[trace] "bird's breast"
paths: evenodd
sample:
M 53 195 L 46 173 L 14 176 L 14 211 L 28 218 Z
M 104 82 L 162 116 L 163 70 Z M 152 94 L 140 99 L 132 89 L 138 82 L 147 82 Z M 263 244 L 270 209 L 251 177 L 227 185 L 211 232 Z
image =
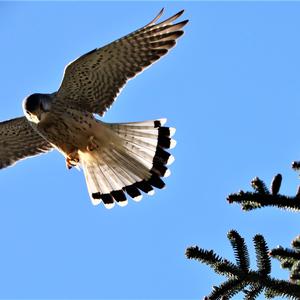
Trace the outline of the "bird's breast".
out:
M 44 135 L 47 140 L 53 144 L 63 152 L 68 153 L 76 149 L 80 150 L 86 148 L 89 138 L 92 134 L 93 128 L 97 122 L 92 114 L 79 112 L 79 111 L 69 109 L 61 113 L 55 113 L 49 114 L 45 120 L 39 123 L 38 130 Z

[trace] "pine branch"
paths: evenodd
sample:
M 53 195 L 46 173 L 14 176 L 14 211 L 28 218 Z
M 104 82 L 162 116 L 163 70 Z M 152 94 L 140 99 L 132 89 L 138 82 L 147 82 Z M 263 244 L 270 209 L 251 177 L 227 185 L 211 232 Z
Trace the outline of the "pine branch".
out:
M 267 189 L 265 183 L 257 177 L 251 181 L 251 185 L 255 192 L 247 192 L 241 191 L 237 193 L 231 194 L 226 198 L 230 204 L 235 202 L 241 205 L 243 210 L 247 211 L 268 206 L 274 206 L 283 209 L 287 210 L 300 211 L 300 187 L 299 187 L 296 195 L 292 197 L 279 194 L 282 178 L 281 174 L 277 174 L 273 179 L 271 184 L 270 191 Z
M 271 250 L 269 254 L 274 258 L 278 259 L 280 261 L 282 268 L 288 269 L 291 270 L 293 266 L 296 261 L 300 261 L 300 253 L 292 249 L 286 248 L 284 248 L 280 246 L 278 246 L 278 247 Z
M 263 286 L 260 284 L 253 284 L 249 290 L 244 290 L 244 294 L 245 294 L 244 300 L 252 300 L 256 299 L 263 290 Z
M 225 275 L 228 279 L 219 286 L 214 287 L 210 295 L 204 298 L 208 300 L 223 299 L 230 299 L 239 292 L 243 292 L 246 300 L 255 300 L 263 291 L 268 299 L 276 296 L 285 297 L 292 299 L 300 299 L 300 285 L 295 283 L 300 279 L 300 260 L 297 259 L 291 270 L 291 279 L 296 282 L 290 282 L 282 280 L 278 280 L 270 277 L 271 269 L 271 265 L 268 247 L 263 235 L 257 235 L 253 237 L 254 242 L 258 271 L 249 269 L 250 264 L 247 247 L 243 239 L 236 230 L 231 230 L 227 235 L 235 253 L 236 265 L 226 259 L 219 256 L 212 250 L 209 251 L 198 247 L 191 247 L 186 250 L 186 256 L 190 259 L 195 259 L 212 267 L 217 274 Z M 299 238 L 293 241 L 299 247 Z M 277 249 L 273 249 L 270 253 L 276 253 Z M 287 251 L 282 253 L 288 253 Z
M 245 243 L 244 239 L 240 236 L 238 232 L 234 230 L 231 230 L 228 234 L 227 236 L 232 246 L 235 256 L 238 267 L 244 271 L 246 273 L 249 269 L 249 257 L 248 250 Z
M 264 182 L 257 177 L 256 177 L 251 181 L 251 185 L 254 190 L 259 194 L 269 194 L 269 192 Z
M 292 246 L 295 250 L 300 252 L 300 235 L 298 236 L 293 240 L 291 244 Z
M 229 277 L 240 276 L 240 272 L 239 268 L 229 261 L 225 259 L 221 259 L 213 250 L 208 250 L 202 249 L 197 246 L 193 247 L 191 247 L 187 248 L 186 253 L 186 257 L 190 259 L 194 259 L 206 264 L 216 271 L 215 272 L 221 275 L 224 275 Z
M 298 284 L 294 284 L 287 281 L 282 280 L 270 279 L 269 281 L 265 282 L 264 281 L 265 289 L 265 296 L 268 300 L 269 299 L 276 297 L 283 297 L 291 299 L 299 300 L 300 298 L 300 287 Z
M 258 271 L 261 275 L 265 276 L 270 274 L 271 270 L 271 263 L 270 258 L 268 254 L 268 248 L 265 240 L 263 236 L 258 234 L 253 237 L 256 254 L 256 257 L 258 269 Z
M 271 250 L 270 253 L 271 256 L 278 259 L 279 260 L 291 259 L 292 261 L 297 260 L 299 261 L 300 259 L 300 254 L 299 252 L 289 248 L 283 248 L 282 246 L 278 246 L 278 247 Z
M 210 266 L 213 267 L 218 263 L 222 261 L 222 259 L 212 250 L 207 250 L 197 247 L 199 246 L 193 246 L 195 247 L 191 247 L 187 248 L 185 256 L 190 259 L 195 259 L 201 262 L 205 263 Z
M 270 256 L 279 260 L 280 262 L 282 267 L 290 270 L 290 280 L 295 283 L 300 284 L 300 256 L 299 241 L 300 237 L 298 236 L 291 242 L 292 249 L 288 248 L 284 248 L 280 246 L 270 251 Z
M 237 266 L 231 262 L 225 259 L 221 262 L 216 264 L 214 268 L 213 268 L 216 273 L 229 277 L 242 277 L 243 275 L 243 271 Z
M 209 300 L 214 300 L 221 299 L 225 297 L 225 299 L 229 299 L 235 295 L 243 289 L 246 284 L 243 280 L 234 278 L 230 278 L 219 286 L 220 287 L 213 287 L 213 291 L 211 293 L 208 297 Z
M 297 283 L 299 284 L 300 278 L 300 261 L 298 261 L 294 263 L 291 270 L 290 274 L 290 278 L 292 282 Z

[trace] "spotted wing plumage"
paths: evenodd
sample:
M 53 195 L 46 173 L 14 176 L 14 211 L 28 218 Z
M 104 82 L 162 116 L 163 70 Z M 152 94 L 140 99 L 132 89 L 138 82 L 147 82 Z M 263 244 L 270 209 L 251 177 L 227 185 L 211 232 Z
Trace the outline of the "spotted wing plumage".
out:
M 31 156 L 46 152 L 54 148 L 34 130 L 25 117 L 17 118 L 2 122 L 0 122 L 0 169 L 7 167 L 14 164 L 19 160 Z
M 56 101 L 63 105 L 69 104 L 74 108 L 98 114 L 102 116 L 109 107 L 111 106 L 121 89 L 129 79 L 141 72 L 168 52 L 168 50 L 175 46 L 177 40 L 183 33 L 182 29 L 188 21 L 187 20 L 174 24 L 172 23 L 181 16 L 183 11 L 180 12 L 160 23 L 155 24 L 157 20 L 161 17 L 163 10 L 161 10 L 159 14 L 147 25 L 101 48 L 95 49 L 87 53 L 68 65 L 65 70 L 63 81 L 57 94 Z

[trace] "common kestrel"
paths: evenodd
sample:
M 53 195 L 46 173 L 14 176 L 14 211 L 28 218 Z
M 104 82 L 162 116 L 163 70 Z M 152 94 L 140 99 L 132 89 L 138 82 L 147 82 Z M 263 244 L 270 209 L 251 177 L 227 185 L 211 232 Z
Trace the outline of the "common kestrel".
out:
M 170 174 L 167 166 L 174 161 L 173 156 L 165 150 L 175 146 L 175 141 L 171 138 L 175 131 L 174 128 L 164 127 L 166 120 L 162 119 L 140 122 L 110 124 L 100 121 L 95 115 L 103 116 L 105 112 L 112 104 L 127 81 L 137 75 L 164 55 L 176 44 L 176 40 L 183 34 L 182 28 L 187 24 L 188 20 L 172 23 L 182 15 L 182 11 L 156 25 L 157 20 L 162 16 L 162 11 L 147 25 L 101 48 L 94 49 L 80 57 L 66 66 L 63 79 L 59 90 L 51 94 L 34 93 L 23 100 L 23 109 L 25 116 L 5 121 L 0 123 L 0 168 L 4 168 L 14 164 L 19 160 L 55 149 L 61 152 L 65 158 L 67 167 L 83 167 L 89 194 L 93 204 L 97 205 L 102 201 L 107 208 L 112 208 L 116 203 L 122 206 L 127 204 L 126 193 L 138 202 L 142 196 L 141 191 L 150 194 L 154 193 L 153 187 L 161 189 L 166 185 L 161 178 Z

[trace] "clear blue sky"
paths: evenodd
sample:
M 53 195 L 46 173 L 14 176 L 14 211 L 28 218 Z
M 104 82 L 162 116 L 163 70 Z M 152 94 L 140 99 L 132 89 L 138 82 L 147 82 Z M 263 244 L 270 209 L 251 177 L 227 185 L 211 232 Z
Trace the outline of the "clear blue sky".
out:
M 53 92 L 59 87 L 65 65 L 86 52 L 122 36 L 146 24 L 165 6 L 165 18 L 184 8 L 186 12 L 182 19 L 191 19 L 185 34 L 171 53 L 128 84 L 104 119 L 108 122 L 135 121 L 163 117 L 168 117 L 168 124 L 177 128 L 176 139 L 178 143 L 173 153 L 177 161 L 171 166 L 172 175 L 166 180 L 167 188 L 152 197 L 145 197 L 141 203 L 130 202 L 127 207 L 107 210 L 102 206 L 94 207 L 90 202 L 82 173 L 74 169 L 66 170 L 63 157 L 56 152 L 26 160 L 0 172 L 1 199 L 0 204 L 0 298 L 137 298 L 183 298 L 198 299 L 209 293 L 212 285 L 224 280 L 207 267 L 184 257 L 186 247 L 196 244 L 209 249 L 213 248 L 221 255 L 234 258 L 225 234 L 231 229 L 238 229 L 252 247 L 252 236 L 257 233 L 264 234 L 271 247 L 281 244 L 287 247 L 300 230 L 300 215 L 269 208 L 244 214 L 237 205 L 227 205 L 226 196 L 241 189 L 249 189 L 249 182 L 255 176 L 259 176 L 269 184 L 273 175 L 279 172 L 283 174 L 283 193 L 294 194 L 300 179 L 290 168 L 291 161 L 300 159 L 299 119 L 300 108 L 300 3 L 187 2 L 180 2 L 92 2 L 82 3 L 63 2 L 0 3 L 0 36 L 1 40 L 0 71 L 0 119 L 4 120 L 22 115 L 21 103 L 25 96 L 35 92 Z M 279 269 L 278 263 L 273 261 L 274 274 L 286 279 L 288 274 Z

